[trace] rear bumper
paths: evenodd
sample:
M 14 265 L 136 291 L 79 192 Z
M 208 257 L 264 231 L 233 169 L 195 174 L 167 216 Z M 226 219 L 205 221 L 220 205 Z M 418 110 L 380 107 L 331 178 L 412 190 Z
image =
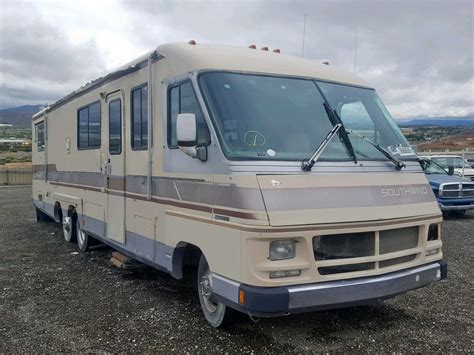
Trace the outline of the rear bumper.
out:
M 240 284 L 217 275 L 213 275 L 213 288 L 216 295 L 228 306 L 253 315 L 267 317 L 318 310 L 344 307 L 372 303 L 418 288 L 423 287 L 447 277 L 447 264 L 444 260 L 413 268 L 377 276 L 362 278 L 283 287 L 257 287 Z M 244 303 L 239 305 L 238 296 L 241 289 L 244 293 Z

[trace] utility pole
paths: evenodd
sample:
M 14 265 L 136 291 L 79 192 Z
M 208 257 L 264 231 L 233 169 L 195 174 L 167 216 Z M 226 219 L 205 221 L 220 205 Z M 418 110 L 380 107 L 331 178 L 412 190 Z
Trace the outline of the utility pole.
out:
M 302 46 L 302 53 L 301 55 L 303 59 L 304 57 L 305 41 L 306 24 L 306 21 L 307 15 L 305 12 L 304 17 L 303 33 Z
M 355 42 L 354 59 L 354 76 L 356 73 L 357 56 L 357 50 L 358 34 L 358 24 L 356 27 Z

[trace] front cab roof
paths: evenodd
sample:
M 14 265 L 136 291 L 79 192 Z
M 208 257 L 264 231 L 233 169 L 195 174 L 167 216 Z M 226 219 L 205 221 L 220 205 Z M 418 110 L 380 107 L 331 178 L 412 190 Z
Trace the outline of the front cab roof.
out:
M 268 51 L 237 46 L 224 45 L 171 43 L 159 46 L 155 51 L 169 60 L 172 71 L 172 75 L 177 76 L 190 72 L 204 70 L 219 70 L 245 72 L 314 78 L 365 87 L 370 87 L 367 82 L 348 72 L 335 69 L 330 66 L 307 59 Z

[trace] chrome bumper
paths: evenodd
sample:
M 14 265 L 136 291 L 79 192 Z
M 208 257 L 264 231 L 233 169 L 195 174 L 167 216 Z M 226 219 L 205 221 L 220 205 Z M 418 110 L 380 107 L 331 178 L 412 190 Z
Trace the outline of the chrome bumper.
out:
M 440 203 L 439 206 L 442 211 L 452 211 L 467 210 L 474 209 L 474 204 L 464 205 L 444 205 Z
M 282 287 L 257 287 L 245 285 L 225 278 L 219 275 L 213 275 L 213 291 L 224 303 L 243 312 L 258 316 L 273 316 L 317 310 L 336 308 L 373 303 L 418 288 L 431 284 L 447 277 L 447 262 L 439 261 L 425 265 L 382 275 L 355 279 Z M 243 304 L 239 304 L 238 296 L 241 289 L 245 295 Z

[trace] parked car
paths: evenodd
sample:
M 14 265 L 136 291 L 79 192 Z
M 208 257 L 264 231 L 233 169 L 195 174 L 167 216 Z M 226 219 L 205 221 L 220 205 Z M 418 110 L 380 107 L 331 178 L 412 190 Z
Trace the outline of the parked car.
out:
M 463 214 L 470 209 L 474 209 L 474 183 L 468 179 L 452 174 L 447 173 L 443 167 L 432 160 L 425 158 L 420 158 L 420 163 L 427 177 L 443 213 L 446 212 L 453 211 L 459 214 Z
M 474 169 L 474 159 L 472 158 L 468 158 L 470 159 L 466 159 L 467 162 L 471 167 L 472 168 Z
M 467 161 L 464 160 L 461 156 L 453 155 L 432 155 L 430 156 L 424 156 L 420 158 L 432 160 L 443 168 L 447 172 L 451 172 L 457 175 L 462 176 L 474 182 L 474 170 Z

